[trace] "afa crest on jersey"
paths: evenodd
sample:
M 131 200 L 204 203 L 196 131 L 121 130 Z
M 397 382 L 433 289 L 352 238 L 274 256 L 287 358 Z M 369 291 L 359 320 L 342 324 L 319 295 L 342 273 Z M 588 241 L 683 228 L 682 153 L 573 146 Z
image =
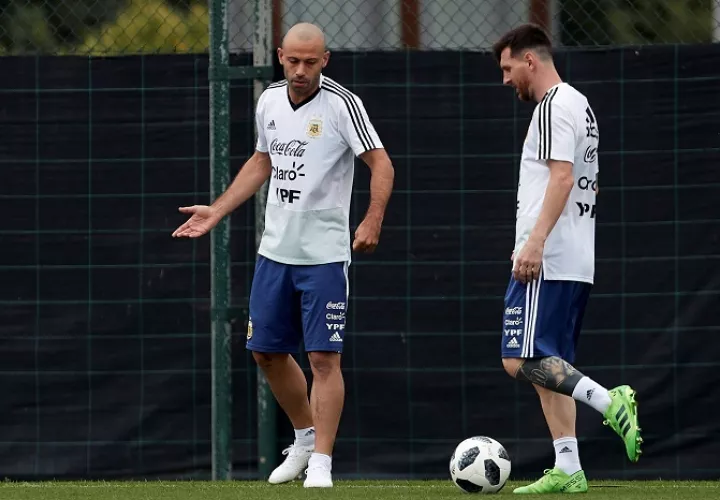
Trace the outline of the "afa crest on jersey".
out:
M 312 138 L 316 138 L 322 136 L 322 120 L 318 118 L 314 118 L 309 121 L 307 129 L 307 135 Z

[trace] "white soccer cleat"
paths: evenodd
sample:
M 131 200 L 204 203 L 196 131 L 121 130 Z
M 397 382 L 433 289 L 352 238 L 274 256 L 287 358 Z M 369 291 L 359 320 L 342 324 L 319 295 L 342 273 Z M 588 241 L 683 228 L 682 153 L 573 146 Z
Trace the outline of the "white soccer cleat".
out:
M 329 488 L 333 486 L 331 470 L 321 465 L 312 465 L 306 471 L 306 478 L 304 482 L 304 488 Z
M 282 454 L 288 456 L 270 475 L 268 482 L 272 484 L 279 484 L 291 481 L 300 477 L 303 470 L 307 468 L 309 459 L 314 450 L 314 446 L 303 446 L 294 444 L 283 450 Z

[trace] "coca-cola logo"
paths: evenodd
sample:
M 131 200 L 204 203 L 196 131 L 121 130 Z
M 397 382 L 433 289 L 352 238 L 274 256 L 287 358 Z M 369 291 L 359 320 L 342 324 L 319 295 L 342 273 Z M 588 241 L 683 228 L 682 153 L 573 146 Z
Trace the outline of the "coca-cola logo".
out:
M 302 157 L 306 151 L 305 146 L 309 145 L 307 141 L 293 140 L 286 143 L 280 142 L 276 139 L 271 142 L 270 149 L 270 153 L 278 155 L 294 157 Z

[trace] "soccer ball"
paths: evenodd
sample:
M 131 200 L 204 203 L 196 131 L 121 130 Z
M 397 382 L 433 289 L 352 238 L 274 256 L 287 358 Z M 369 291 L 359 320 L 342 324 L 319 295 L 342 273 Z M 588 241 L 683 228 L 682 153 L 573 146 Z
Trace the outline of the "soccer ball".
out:
M 509 455 L 503 446 L 492 438 L 481 436 L 475 436 L 462 441 L 456 448 L 450 460 L 449 467 L 452 480 L 462 491 L 469 493 L 497 493 L 503 488 L 510 474 L 511 468 L 511 463 Z

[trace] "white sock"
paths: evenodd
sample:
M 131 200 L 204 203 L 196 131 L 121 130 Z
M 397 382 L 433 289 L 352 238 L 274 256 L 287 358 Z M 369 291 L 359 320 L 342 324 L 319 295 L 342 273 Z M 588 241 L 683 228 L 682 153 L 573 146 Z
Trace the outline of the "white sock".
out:
M 582 469 L 579 458 L 577 438 L 566 437 L 554 441 L 555 455 L 556 456 L 555 467 L 558 468 L 570 476 Z
M 309 446 L 314 444 L 315 440 L 315 428 L 313 427 L 302 429 L 295 429 L 295 442 L 303 446 Z
M 576 401 L 580 401 L 585 403 L 592 407 L 599 412 L 603 414 L 607 411 L 611 403 L 611 399 L 609 395 L 608 390 L 603 387 L 585 375 L 578 383 L 574 389 L 572 396 Z
M 332 457 L 324 454 L 317 453 L 313 453 L 310 458 L 308 464 L 308 468 L 316 466 L 329 471 L 332 469 Z

